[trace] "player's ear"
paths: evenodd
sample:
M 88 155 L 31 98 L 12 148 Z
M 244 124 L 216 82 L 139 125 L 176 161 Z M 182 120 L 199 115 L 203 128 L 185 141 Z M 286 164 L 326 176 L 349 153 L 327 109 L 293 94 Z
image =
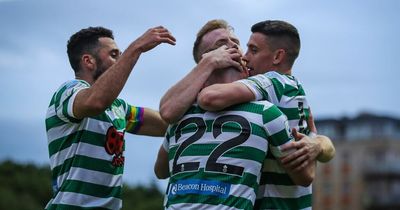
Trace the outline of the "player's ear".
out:
M 278 49 L 274 51 L 273 63 L 274 65 L 278 65 L 283 62 L 284 59 L 286 55 L 286 51 L 283 49 Z
M 95 69 L 96 65 L 96 61 L 94 57 L 92 55 L 88 54 L 83 54 L 81 58 L 81 63 L 83 68 L 84 67 L 87 69 L 91 69 L 89 70 Z

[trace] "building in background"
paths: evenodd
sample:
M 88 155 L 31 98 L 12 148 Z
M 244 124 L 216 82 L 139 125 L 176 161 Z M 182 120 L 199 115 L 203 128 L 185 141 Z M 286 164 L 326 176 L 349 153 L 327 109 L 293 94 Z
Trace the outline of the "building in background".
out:
M 361 114 L 354 118 L 330 119 L 316 120 L 316 124 L 318 129 L 318 133 L 329 136 L 332 140 L 336 149 L 336 154 L 334 159 L 328 163 L 318 165 L 316 175 L 313 186 L 313 210 L 400 210 L 400 119 L 379 116 L 368 114 Z

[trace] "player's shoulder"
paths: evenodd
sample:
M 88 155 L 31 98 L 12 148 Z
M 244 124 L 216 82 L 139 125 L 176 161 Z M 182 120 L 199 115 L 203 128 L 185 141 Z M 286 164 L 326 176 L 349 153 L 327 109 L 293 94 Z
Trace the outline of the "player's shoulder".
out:
M 51 100 L 61 99 L 61 96 L 64 95 L 70 95 L 78 89 L 81 89 L 90 87 L 90 83 L 89 85 L 86 81 L 80 80 L 79 80 L 73 79 L 75 80 L 70 80 L 65 82 L 59 86 L 57 90 L 54 92 L 53 99 Z
M 73 79 L 75 80 L 71 80 L 67 81 L 60 86 L 63 87 L 64 87 L 68 89 L 71 88 L 78 86 L 86 87 L 90 87 L 90 84 L 87 82 L 83 80 Z
M 257 113 L 263 116 L 262 118 L 264 123 L 270 122 L 274 122 L 276 118 L 277 119 L 285 119 L 286 117 L 284 113 L 280 110 L 278 106 L 270 102 L 265 100 L 260 100 L 262 101 L 258 101 L 248 102 L 250 103 L 259 106 L 257 110 Z
M 79 80 L 75 79 L 74 80 L 70 80 L 65 82 L 59 86 L 59 87 L 56 91 L 57 93 L 64 92 L 65 92 L 72 89 L 86 88 L 90 87 L 90 84 L 83 80 Z
M 273 112 L 277 114 L 278 114 L 282 113 L 278 106 L 266 100 L 261 100 L 259 101 L 253 101 L 246 103 L 249 105 L 253 107 L 258 107 L 257 111 L 258 110 L 260 110 L 261 113 L 268 112 Z
M 264 74 L 264 76 L 270 79 L 274 79 L 280 81 L 282 83 L 287 83 L 288 80 L 293 80 L 294 77 L 290 75 L 280 73 L 276 71 L 269 71 Z
M 284 85 L 288 85 L 296 87 L 301 86 L 301 84 L 300 82 L 295 76 L 287 74 L 283 74 L 275 71 L 271 71 L 264 74 L 265 76 L 266 77 L 270 79 L 281 83 Z

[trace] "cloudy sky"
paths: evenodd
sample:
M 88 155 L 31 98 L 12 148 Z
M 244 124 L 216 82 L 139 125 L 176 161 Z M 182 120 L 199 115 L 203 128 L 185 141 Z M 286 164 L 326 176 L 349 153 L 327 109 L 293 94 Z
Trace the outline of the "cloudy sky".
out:
M 373 0 L 347 1 L 343 0 L 331 1 L 306 0 L 300 1 L 278 0 L 211 0 L 191 1 L 185 0 L 151 1 L 61 0 L 57 1 L 45 0 L 0 0 L 0 161 L 9 158 L 23 162 L 31 162 L 48 165 L 47 144 L 44 123 L 45 113 L 51 97 L 60 84 L 74 77 L 66 56 L 66 43 L 70 35 L 82 28 L 90 26 L 102 26 L 113 29 L 117 43 L 122 50 L 131 42 L 149 28 L 160 25 L 167 27 L 177 39 L 177 46 L 163 45 L 141 56 L 120 96 L 132 104 L 158 109 L 159 100 L 169 87 L 173 85 L 189 71 L 194 65 L 191 52 L 196 33 L 202 25 L 210 19 L 223 18 L 233 25 L 245 51 L 251 25 L 259 21 L 270 19 L 286 20 L 297 27 L 301 36 L 302 48 L 292 73 L 301 80 L 305 88 L 316 118 L 355 116 L 361 112 L 370 112 L 389 116 L 400 117 L 400 100 L 395 91 L 396 83 L 400 82 L 399 64 L 400 58 L 400 1 L 394 0 L 377 1 Z M 162 139 L 130 135 L 127 139 L 126 156 L 127 160 L 125 178 L 129 184 L 146 184 L 157 180 L 153 174 L 153 165 L 157 151 Z

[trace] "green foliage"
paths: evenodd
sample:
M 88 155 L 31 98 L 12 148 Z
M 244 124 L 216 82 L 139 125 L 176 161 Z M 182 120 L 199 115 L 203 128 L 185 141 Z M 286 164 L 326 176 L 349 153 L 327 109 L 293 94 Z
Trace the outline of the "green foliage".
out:
M 34 210 L 43 209 L 52 196 L 51 187 L 51 172 L 48 166 L 39 166 L 32 164 L 22 164 L 11 162 L 13 161 L 6 161 L 0 162 L 0 209 L 15 210 Z M 150 187 L 140 186 L 131 187 L 125 184 L 123 188 L 123 210 L 154 210 L 163 209 L 163 195 L 154 183 Z
M 50 170 L 45 167 L 38 167 L 32 164 L 23 164 L 25 165 L 16 164 L 10 161 L 5 161 L 0 164 L 0 209 L 31 210 L 43 209 L 51 195 L 50 176 Z
M 124 186 L 123 191 L 123 210 L 158 210 L 158 209 L 162 210 L 163 208 L 163 195 L 159 190 L 155 184 L 154 183 L 149 187 L 138 186 L 134 188 Z

